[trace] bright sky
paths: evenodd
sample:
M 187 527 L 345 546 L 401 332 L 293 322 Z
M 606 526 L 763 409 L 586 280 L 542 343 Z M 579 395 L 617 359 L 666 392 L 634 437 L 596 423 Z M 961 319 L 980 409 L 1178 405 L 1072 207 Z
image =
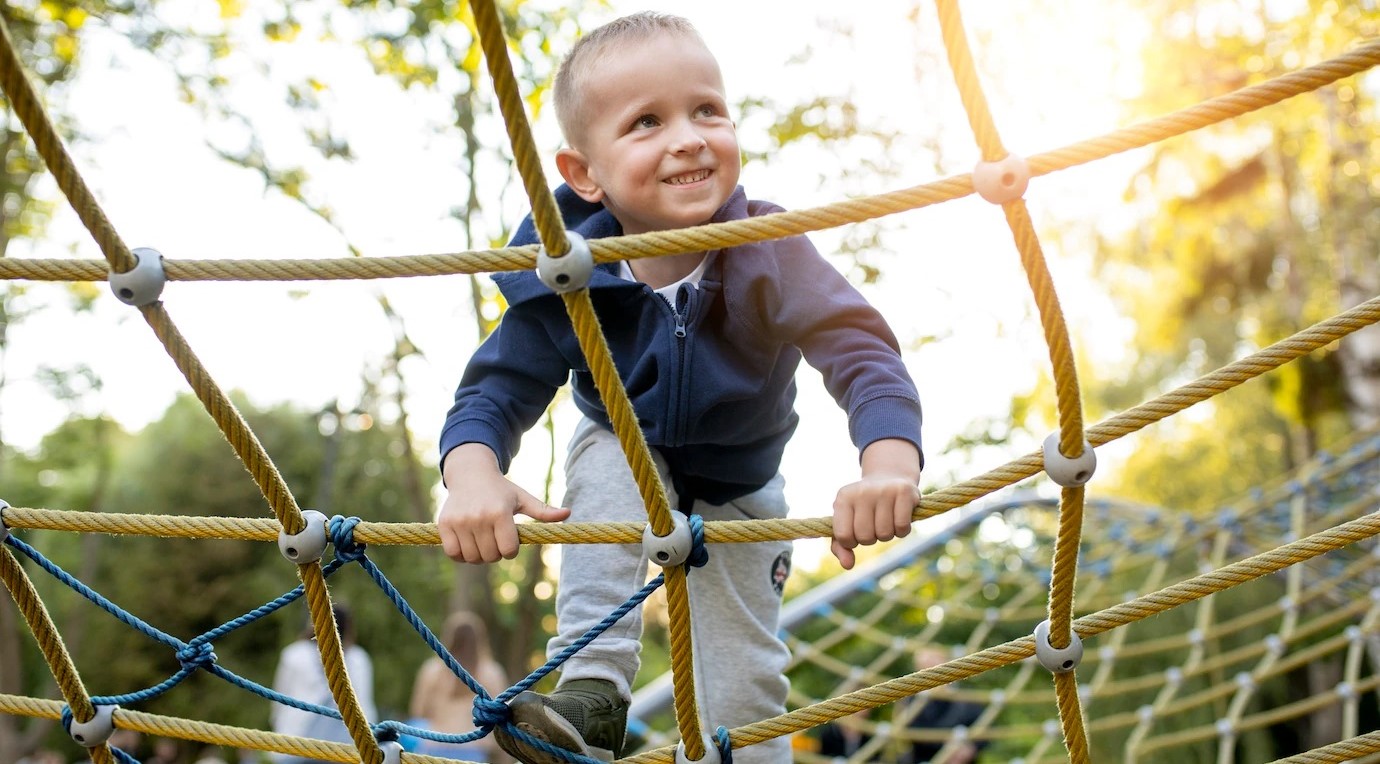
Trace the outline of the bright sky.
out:
M 742 178 L 750 195 L 799 209 L 969 171 L 978 157 L 951 79 L 916 81 L 916 58 L 944 61 L 933 4 L 922 1 L 915 24 L 907 20 L 913 2 L 870 0 L 863 15 L 847 13 L 855 5 L 821 2 L 772 2 L 612 2 L 615 14 L 647 7 L 681 13 L 696 23 L 722 62 L 731 97 L 763 93 L 787 103 L 820 94 L 853 94 L 862 124 L 905 132 L 891 159 L 907 168 L 904 179 L 877 186 L 819 182 L 860 157 L 825 156 L 804 147 L 788 150 L 769 165 L 749 165 Z M 78 166 L 128 245 L 157 247 L 168 258 L 337 257 L 346 255 L 340 236 L 294 203 L 265 192 L 256 176 L 218 161 L 205 147 L 206 129 L 183 104 L 161 63 L 108 34 L 92 40 L 82 84 L 63 107 L 90 140 L 72 149 Z M 380 282 L 267 284 L 174 282 L 163 293 L 168 311 L 223 389 L 244 389 L 259 404 L 287 400 L 313 407 L 358 397 L 360 369 L 391 348 L 391 332 L 373 297 L 386 294 L 427 358 L 405 367 L 412 396 L 410 418 L 418 444 L 431 449 L 474 337 L 464 277 Z M 865 292 L 889 319 L 904 343 L 929 335 L 945 338 L 907 354 L 925 404 L 928 481 L 942 485 L 991 468 L 1036 446 L 1032 442 L 974 465 L 945 463 L 938 449 L 976 417 L 1004 415 L 1011 393 L 1026 390 L 1049 361 L 1017 254 L 999 211 L 974 197 L 887 221 L 889 250 L 870 259 L 885 275 Z M 331 72 L 329 97 L 359 159 L 348 166 L 315 166 L 316 193 L 326 198 L 367 255 L 394 255 L 458 251 L 463 240 L 448 211 L 461 201 L 458 136 L 432 129 L 446 117 L 438 105 L 397 93 L 352 53 L 297 43 L 274 51 L 274 76 L 287 79 L 310 70 Z M 965 3 L 966 18 L 1005 144 L 1017 154 L 1038 154 L 1121 126 L 1118 102 L 1136 91 L 1139 39 L 1124 2 L 1045 0 L 1012 12 L 1012 3 Z M 11 328 L 0 424 L 7 442 L 30 448 L 69 413 L 35 378 L 40 366 L 92 365 L 105 383 L 82 412 L 107 411 L 133 430 L 150 422 L 186 384 L 137 312 L 115 301 L 104 284 L 93 315 L 74 315 L 58 286 L 33 284 L 28 297 L 39 310 Z M 856 478 L 856 459 L 841 415 L 808 368 L 801 377 L 802 425 L 783 465 L 795 517 L 826 515 L 836 488 Z M 1037 179 L 1026 196 L 1038 220 L 1115 220 L 1130 158 Z M 1113 364 L 1130 331 L 1088 278 L 1088 252 L 1051 248 L 1045 246 L 1076 342 L 1087 342 Z M 100 258 L 100 253 L 62 201 L 50 238 L 15 255 Z M 531 438 L 513 474 L 537 490 L 547 456 L 540 431 Z M 285 118 L 282 105 L 270 101 L 244 115 L 271 138 Z M 943 171 L 937 175 L 923 143 L 938 134 L 944 146 Z M 546 149 L 554 150 L 552 119 L 545 113 L 536 127 Z M 811 236 L 826 254 L 838 240 L 836 231 Z M 558 437 L 562 446 L 573 421 L 566 411 Z M 745 146 L 765 145 L 743 125 Z M 852 29 L 851 43 L 829 30 Z M 523 213 L 502 212 L 511 226 Z M 481 140 L 507 140 L 496 131 Z

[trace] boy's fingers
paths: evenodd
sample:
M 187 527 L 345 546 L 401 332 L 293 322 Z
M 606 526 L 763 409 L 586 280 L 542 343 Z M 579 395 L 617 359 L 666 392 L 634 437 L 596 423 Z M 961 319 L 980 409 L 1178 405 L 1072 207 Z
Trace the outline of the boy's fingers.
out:
M 854 566 L 855 556 L 851 549 L 842 545 L 836 538 L 831 545 L 831 550 L 834 555 L 839 561 L 840 565 L 846 570 L 850 569 Z
M 875 513 L 871 507 L 855 512 L 853 517 L 854 539 L 857 545 L 869 545 L 875 543 L 878 539 L 878 531 Z
M 850 549 L 857 544 L 854 526 L 854 515 L 853 508 L 840 500 L 835 502 L 832 527 L 835 543 L 846 549 Z
M 455 559 L 464 562 L 477 563 L 483 561 L 483 558 L 476 543 L 472 535 L 467 532 L 457 534 L 461 551 L 460 557 Z
M 918 488 L 914 495 L 905 495 L 898 497 L 894 505 L 894 511 L 893 518 L 896 537 L 905 537 L 910 533 L 914 508 L 919 501 Z
M 448 529 L 444 524 L 439 527 L 439 533 L 444 553 L 453 560 L 458 561 L 463 561 L 460 544 L 454 532 Z
M 511 523 L 499 525 L 495 530 L 495 539 L 498 552 L 503 559 L 513 559 L 517 556 L 520 545 L 518 533 L 515 525 Z

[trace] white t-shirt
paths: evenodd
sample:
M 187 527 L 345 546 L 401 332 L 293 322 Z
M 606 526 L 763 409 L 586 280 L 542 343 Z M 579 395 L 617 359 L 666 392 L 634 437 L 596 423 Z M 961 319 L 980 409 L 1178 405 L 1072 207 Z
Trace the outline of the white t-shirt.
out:
M 676 308 L 676 296 L 680 286 L 687 283 L 696 287 L 703 277 L 707 266 L 707 254 L 701 260 L 694 270 L 683 278 L 673 283 L 654 290 L 657 294 L 661 295 L 671 307 L 674 312 Z M 631 281 L 638 281 L 631 269 L 628 261 L 620 261 L 620 278 Z
M 283 649 L 275 674 L 273 690 L 293 698 L 334 709 L 335 705 L 316 644 L 308 640 L 296 640 Z M 350 742 L 348 731 L 341 721 L 274 702 L 270 710 L 271 728 L 277 733 L 340 742 Z M 374 701 L 372 662 L 367 652 L 356 644 L 344 648 L 344 664 L 361 709 L 370 722 L 379 721 Z

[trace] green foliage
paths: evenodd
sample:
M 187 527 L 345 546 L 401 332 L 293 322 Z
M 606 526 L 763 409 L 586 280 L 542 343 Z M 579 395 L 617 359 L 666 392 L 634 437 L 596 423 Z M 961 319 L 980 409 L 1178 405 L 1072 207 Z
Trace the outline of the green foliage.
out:
M 1372 93 L 1351 80 L 1271 107 L 1266 111 L 1155 146 L 1149 162 L 1127 191 L 1127 202 L 1155 211 L 1130 237 L 1106 244 L 1099 258 L 1110 285 L 1137 320 L 1139 359 L 1126 384 L 1146 391 L 1163 380 L 1196 376 L 1335 313 L 1348 304 L 1344 298 L 1346 280 L 1374 281 L 1373 250 L 1353 242 L 1375 239 L 1380 224 L 1373 212 L 1380 184 L 1361 173 L 1378 137 Z M 1192 3 L 1156 8 L 1164 32 L 1145 51 L 1147 78 L 1133 117 L 1156 115 L 1275 76 L 1344 51 L 1353 42 L 1375 33 L 1376 19 L 1356 5 L 1314 1 L 1298 15 L 1262 11 L 1251 4 L 1223 3 L 1212 23 L 1196 23 Z M 1277 387 L 1276 412 L 1290 422 L 1311 429 L 1319 417 L 1347 409 L 1342 375 L 1295 371 L 1305 377 Z M 1323 355 L 1309 363 L 1329 362 Z
M 114 460 L 116 473 L 102 511 L 186 516 L 263 518 L 272 515 L 251 478 L 196 399 L 183 395 L 155 422 L 131 437 L 104 419 L 71 420 L 46 438 L 38 456 L 12 461 L 17 486 L 30 488 L 20 499 L 35 506 L 87 507 L 95 468 L 102 459 Z M 219 626 L 296 587 L 296 568 L 282 558 L 275 544 L 230 540 L 170 539 L 136 536 L 105 537 L 47 533 L 29 539 L 40 551 L 139 619 L 183 642 Z M 283 405 L 259 411 L 240 399 L 236 401 L 296 496 L 309 508 L 312 498 L 335 497 L 322 511 L 379 522 L 411 521 L 400 479 L 408 467 L 400 462 L 396 429 L 363 415 L 348 419 L 332 432 L 322 432 L 318 415 Z M 66 634 L 85 684 L 93 694 L 114 695 L 151 687 L 177 671 L 174 651 L 104 614 L 41 574 L 32 574 Z M 403 717 L 414 673 L 429 651 L 359 566 L 350 564 L 330 579 L 333 598 L 350 603 L 356 610 L 360 643 L 371 651 L 376 665 L 376 695 L 382 714 Z M 200 671 L 167 694 L 140 706 L 140 710 L 265 729 L 269 704 Z M 278 652 L 306 623 L 305 599 L 268 618 L 240 629 L 214 644 L 220 666 L 263 685 L 270 683 Z M 370 549 L 368 553 L 433 629 L 445 618 L 447 580 L 444 557 L 412 547 Z M 35 668 L 28 692 L 40 695 L 42 659 L 24 663 Z

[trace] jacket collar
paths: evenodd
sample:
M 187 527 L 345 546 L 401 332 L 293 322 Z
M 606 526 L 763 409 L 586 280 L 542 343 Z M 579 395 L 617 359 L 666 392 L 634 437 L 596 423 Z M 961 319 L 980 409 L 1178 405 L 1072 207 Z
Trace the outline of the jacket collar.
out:
M 564 183 L 553 192 L 567 228 L 590 240 L 622 235 L 621 225 L 602 204 L 585 201 Z M 494 273 L 493 279 L 501 288 L 510 305 L 536 298 L 555 294 L 536 275 L 534 271 Z M 748 204 L 744 189 L 739 185 L 708 223 L 716 223 L 748 217 Z M 619 262 L 597 264 L 590 280 L 590 289 L 598 288 L 639 286 L 619 277 Z M 510 242 L 510 246 L 521 246 L 540 242 L 530 213 L 524 220 Z

